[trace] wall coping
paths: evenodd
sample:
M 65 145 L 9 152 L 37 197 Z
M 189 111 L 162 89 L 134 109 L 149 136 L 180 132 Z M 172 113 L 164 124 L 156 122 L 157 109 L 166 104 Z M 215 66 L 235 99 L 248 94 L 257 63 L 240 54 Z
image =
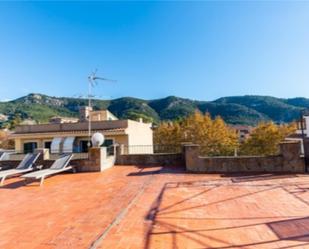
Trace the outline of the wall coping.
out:
M 252 156 L 248 155 L 250 156 L 199 156 L 199 158 L 204 159 L 238 159 L 245 158 L 243 159 L 252 158 L 266 158 L 281 157 L 281 155 L 272 155 L 266 156 L 268 155 L 262 156 Z
M 166 156 L 171 155 L 182 155 L 182 153 L 154 153 L 152 154 L 147 153 L 143 154 L 121 154 L 121 156 L 149 156 L 164 155 L 168 155 Z

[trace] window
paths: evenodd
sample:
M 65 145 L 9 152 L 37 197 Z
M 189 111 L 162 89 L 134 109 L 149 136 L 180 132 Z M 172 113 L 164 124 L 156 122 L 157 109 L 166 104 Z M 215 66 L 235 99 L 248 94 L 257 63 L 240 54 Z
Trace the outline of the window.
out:
M 86 140 L 82 140 L 81 142 L 80 140 L 79 147 L 80 147 L 79 152 L 83 153 L 87 153 L 88 151 L 88 141 Z
M 103 144 L 102 147 L 108 147 L 114 144 L 114 143 L 113 139 L 106 139 Z
M 306 127 L 306 119 L 304 118 L 303 117 L 302 121 L 298 121 L 297 124 L 298 131 L 299 129 L 300 131 L 303 127 L 304 130 L 308 129 Z
M 49 149 L 50 151 L 51 147 L 51 143 L 53 142 L 49 141 L 48 142 L 44 142 L 44 147 L 45 149 Z
M 35 142 L 27 142 L 29 143 L 24 143 L 24 151 L 25 155 L 27 153 L 33 153 L 34 151 L 37 147 L 37 143 Z
M 114 141 L 111 139 L 106 139 L 103 144 L 102 147 L 107 147 L 107 154 L 110 155 L 114 155 L 114 149 L 112 145 L 114 144 Z
M 82 153 L 87 153 L 88 151 L 88 140 L 81 140 L 79 143 L 79 152 Z M 107 147 L 112 150 L 114 149 L 110 146 L 114 144 L 114 140 L 112 139 L 106 139 L 101 147 Z M 91 145 L 92 147 L 92 144 Z

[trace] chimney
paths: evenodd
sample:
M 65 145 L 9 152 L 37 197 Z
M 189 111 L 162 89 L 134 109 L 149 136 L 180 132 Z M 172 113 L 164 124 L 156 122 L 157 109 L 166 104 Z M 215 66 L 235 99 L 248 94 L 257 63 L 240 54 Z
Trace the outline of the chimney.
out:
M 85 122 L 89 120 L 90 112 L 92 111 L 92 107 L 86 106 L 82 107 L 80 109 L 80 122 Z

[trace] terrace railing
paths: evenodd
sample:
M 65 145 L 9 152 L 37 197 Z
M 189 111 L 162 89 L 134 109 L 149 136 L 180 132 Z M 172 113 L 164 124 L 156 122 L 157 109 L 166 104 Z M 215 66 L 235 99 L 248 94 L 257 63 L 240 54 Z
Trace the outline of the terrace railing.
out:
M 4 160 L 14 161 L 18 161 L 22 160 L 27 153 L 26 153 L 23 151 L 11 151 L 6 157 Z M 73 159 L 87 159 L 89 158 L 89 154 L 87 153 L 75 153 L 74 151 L 73 155 Z M 49 155 L 47 156 L 48 160 L 55 160 L 59 158 L 62 154 L 63 153 L 57 153 L 55 154 L 49 153 Z M 44 159 L 46 156 L 46 155 L 44 155 Z M 38 150 L 40 150 L 39 148 Z
M 131 154 L 172 154 L 181 153 L 182 149 L 181 145 L 177 146 L 179 145 L 128 145 L 130 146 L 124 145 L 120 145 L 121 153 L 122 154 L 126 155 Z

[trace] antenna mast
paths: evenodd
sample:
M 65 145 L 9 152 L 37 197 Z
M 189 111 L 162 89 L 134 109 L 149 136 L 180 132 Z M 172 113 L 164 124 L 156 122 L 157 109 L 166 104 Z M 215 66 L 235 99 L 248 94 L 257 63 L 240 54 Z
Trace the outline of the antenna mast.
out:
M 97 69 L 89 76 L 88 77 L 88 105 L 89 109 L 88 118 L 88 141 L 87 145 L 89 149 L 91 146 L 91 135 L 92 131 L 91 120 L 92 102 L 92 87 L 96 86 L 99 83 L 95 80 L 99 80 L 111 82 L 116 82 L 115 80 L 111 80 L 109 79 L 96 76 L 97 70 Z

